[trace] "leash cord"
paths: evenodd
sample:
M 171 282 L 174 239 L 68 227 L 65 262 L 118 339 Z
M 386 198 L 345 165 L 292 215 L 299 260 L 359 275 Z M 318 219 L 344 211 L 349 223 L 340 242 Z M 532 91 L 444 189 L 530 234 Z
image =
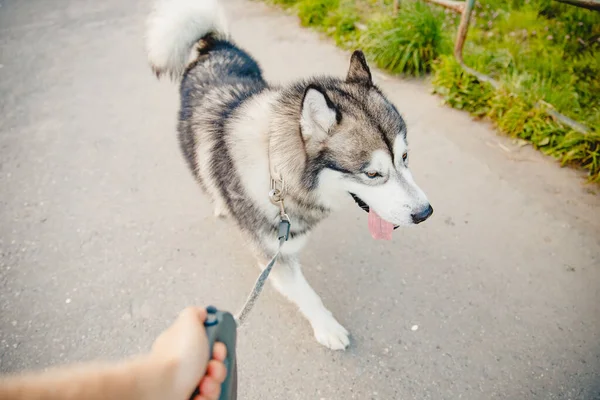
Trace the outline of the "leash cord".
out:
M 261 273 L 257 279 L 252 290 L 242 308 L 236 317 L 237 326 L 241 326 L 243 324 L 254 305 L 263 288 L 266 281 L 281 252 L 282 245 L 288 240 L 291 225 L 288 217 L 284 213 L 281 217 L 279 225 L 278 234 L 279 243 L 278 248 L 275 254 Z

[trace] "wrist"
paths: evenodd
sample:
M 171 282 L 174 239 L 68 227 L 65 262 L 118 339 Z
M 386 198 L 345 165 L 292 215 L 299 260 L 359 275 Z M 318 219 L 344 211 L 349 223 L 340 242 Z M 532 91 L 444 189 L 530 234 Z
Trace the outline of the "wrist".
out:
M 178 399 L 179 397 L 176 392 L 177 387 L 176 382 L 177 370 L 179 365 L 178 361 L 174 359 L 170 360 L 150 354 L 145 356 L 134 362 L 134 372 L 138 388 L 144 399 L 153 400 Z

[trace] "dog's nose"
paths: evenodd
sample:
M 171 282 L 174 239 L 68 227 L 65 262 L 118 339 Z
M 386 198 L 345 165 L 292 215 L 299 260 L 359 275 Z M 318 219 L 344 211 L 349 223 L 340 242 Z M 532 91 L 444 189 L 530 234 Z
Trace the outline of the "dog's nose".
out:
M 423 208 L 423 209 L 416 213 L 411 215 L 414 224 L 418 224 L 424 221 L 429 218 L 432 214 L 433 213 L 433 209 L 430 205 L 426 205 L 428 206 Z

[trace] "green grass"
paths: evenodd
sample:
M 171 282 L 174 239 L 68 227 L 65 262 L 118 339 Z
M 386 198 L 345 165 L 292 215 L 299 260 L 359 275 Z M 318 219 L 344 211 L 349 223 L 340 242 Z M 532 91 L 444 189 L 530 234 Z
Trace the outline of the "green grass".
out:
M 431 71 L 432 64 L 439 56 L 450 51 L 450 42 L 442 27 L 443 21 L 442 12 L 425 3 L 418 1 L 405 4 L 396 17 L 388 16 L 375 18 L 370 21 L 360 41 L 360 46 L 368 57 L 372 59 L 378 67 L 396 73 L 419 76 Z
M 431 73 L 434 90 L 450 106 L 467 111 L 478 117 L 492 120 L 502 133 L 529 141 L 543 152 L 559 159 L 562 164 L 576 165 L 588 170 L 591 181 L 600 182 L 600 13 L 562 4 L 552 0 L 482 0 L 476 4 L 464 52 L 466 64 L 502 83 L 500 89 L 495 89 L 463 71 L 451 54 L 451 50 L 458 23 L 458 16 L 454 13 L 418 0 L 402 0 L 399 14 L 393 18 L 391 0 L 266 0 L 296 11 L 302 24 L 331 36 L 339 46 L 348 49 L 361 48 L 370 60 L 382 69 L 403 75 L 420 76 Z M 570 129 L 546 114 L 540 105 L 551 104 L 556 110 L 589 127 L 592 132 L 585 135 Z
M 501 89 L 497 90 L 464 73 L 453 57 L 441 57 L 436 64 L 433 81 L 434 90 L 451 106 L 464 109 L 477 116 L 491 119 L 502 133 L 527 140 L 546 154 L 556 157 L 564 164 L 579 165 L 587 170 L 591 181 L 600 182 L 600 95 L 600 14 L 570 6 L 561 5 L 553 1 L 526 1 L 501 2 L 492 0 L 476 8 L 476 13 L 464 51 L 466 64 L 480 71 L 490 75 L 501 83 Z M 535 105 L 549 103 L 558 111 L 589 127 L 592 131 L 589 135 L 576 132 L 554 120 Z
M 552 104 L 561 112 L 591 127 L 600 126 L 600 98 L 597 94 L 600 88 L 600 14 L 570 6 L 561 5 L 553 1 L 540 0 L 525 2 L 514 2 L 516 6 L 507 5 L 507 2 L 497 2 L 477 9 L 477 17 L 470 33 L 470 40 L 465 50 L 467 64 L 473 62 L 477 63 L 477 58 L 489 53 L 504 54 L 508 61 L 501 70 L 495 70 L 482 63 L 479 68 L 482 72 L 490 74 L 507 85 L 531 103 L 541 100 Z
M 559 159 L 562 165 L 578 165 L 588 171 L 590 181 L 600 183 L 600 133 L 596 131 L 586 134 L 575 131 L 561 124 L 546 114 L 542 108 L 536 107 L 532 102 L 508 85 L 496 90 L 486 83 L 479 82 L 478 79 L 466 73 L 452 56 L 443 56 L 435 66 L 433 82 L 435 90 L 449 106 L 467 111 L 478 117 L 491 119 L 500 131 L 509 136 L 526 140 L 546 154 Z
M 337 45 L 347 48 L 353 48 L 357 43 L 360 36 L 360 32 L 357 26 L 360 22 L 360 17 L 359 10 L 355 7 L 353 2 L 349 1 L 345 1 L 338 6 L 338 8 L 331 10 L 323 22 L 327 29 L 327 33 L 335 39 Z
M 303 26 L 322 26 L 330 11 L 338 8 L 339 4 L 339 0 L 304 0 L 297 3 L 298 15 Z

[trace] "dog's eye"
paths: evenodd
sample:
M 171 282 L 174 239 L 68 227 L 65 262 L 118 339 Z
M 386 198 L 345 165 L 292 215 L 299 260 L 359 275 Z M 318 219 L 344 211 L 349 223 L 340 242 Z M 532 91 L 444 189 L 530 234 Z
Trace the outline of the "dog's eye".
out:
M 407 152 L 403 153 L 402 158 L 403 162 L 407 163 L 406 162 L 408 157 L 408 155 Z
M 373 171 L 365 172 L 365 174 L 371 179 L 373 179 L 382 176 L 377 172 Z

